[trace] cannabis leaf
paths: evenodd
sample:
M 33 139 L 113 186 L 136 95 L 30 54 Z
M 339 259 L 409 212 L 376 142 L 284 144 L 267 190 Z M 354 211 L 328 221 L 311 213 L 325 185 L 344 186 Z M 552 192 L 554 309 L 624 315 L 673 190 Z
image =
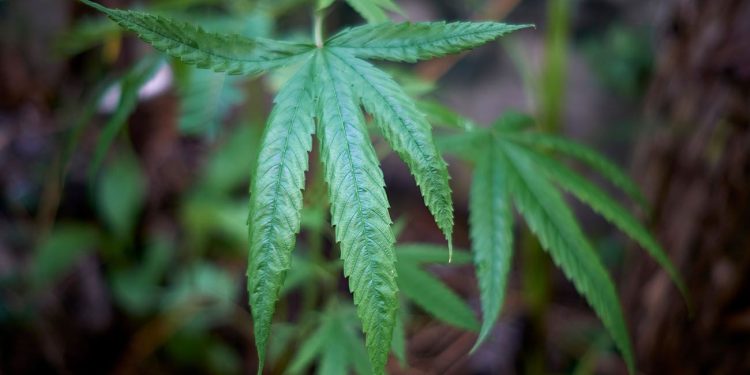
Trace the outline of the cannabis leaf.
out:
M 676 285 L 684 296 L 687 297 L 687 290 L 683 280 L 657 241 L 639 221 L 622 206 L 601 189 L 573 171 L 568 167 L 541 153 L 529 152 L 529 156 L 538 168 L 543 171 L 561 187 L 571 193 L 625 233 L 637 242 L 661 265 L 674 281 Z
M 34 254 L 34 259 L 30 266 L 29 275 L 33 291 L 43 291 L 72 269 L 72 268 L 80 259 L 100 245 L 102 236 L 95 226 L 70 223 L 62 223 L 55 226 L 54 230 L 46 237 L 42 239 Z
M 353 8 L 366 20 L 370 23 L 381 23 L 389 20 L 386 12 L 388 11 L 401 13 L 401 9 L 391 0 L 346 0 L 349 5 Z
M 398 284 L 400 291 L 411 301 L 431 315 L 442 321 L 459 328 L 476 331 L 479 325 L 470 307 L 457 295 L 440 280 L 421 268 L 426 263 L 434 263 L 444 261 L 440 256 L 443 249 L 434 246 L 416 245 L 399 245 L 396 252 L 398 260 L 397 266 Z M 455 265 L 470 262 L 470 258 L 463 252 L 459 252 L 454 260 Z
M 406 332 L 405 325 L 406 309 L 400 308 L 396 316 L 396 321 L 394 327 L 393 337 L 391 346 L 393 354 L 398 360 L 401 367 L 406 367 L 407 363 L 406 346 Z
M 597 172 L 624 192 L 628 194 L 629 197 L 645 207 L 647 206 L 645 198 L 640 190 L 630 178 L 614 164 L 595 151 L 585 146 L 563 138 L 547 134 L 537 133 L 514 133 L 508 135 L 516 141 L 545 150 L 555 151 L 567 156 L 572 157 L 584 163 Z
M 345 50 L 357 57 L 361 58 L 394 61 L 413 62 L 456 53 L 477 47 L 511 32 L 525 28 L 532 27 L 532 25 L 513 25 L 491 22 L 426 22 L 422 23 L 411 23 L 366 25 L 344 30 L 330 39 L 326 44 L 334 50 Z
M 151 79 L 163 63 L 162 59 L 152 58 L 147 58 L 142 60 L 137 64 L 121 79 L 109 88 L 119 95 L 114 112 L 104 125 L 95 149 L 89 172 L 90 180 L 95 177 L 111 146 L 114 141 L 127 122 L 129 116 L 135 111 L 138 100 L 139 92 L 146 82 Z
M 635 368 L 630 341 L 614 285 L 598 256 L 576 222 L 573 214 L 555 185 L 573 194 L 644 247 L 668 273 L 687 299 L 687 291 L 676 269 L 656 240 L 636 218 L 601 189 L 549 155 L 547 151 L 554 150 L 581 160 L 625 191 L 636 201 L 642 196 L 633 182 L 618 168 L 594 151 L 562 138 L 536 133 L 530 129 L 531 118 L 515 113 L 508 113 L 489 129 L 473 128 L 464 133 L 442 142 L 449 150 L 474 163 L 475 167 L 470 199 L 470 230 L 483 311 L 483 324 L 476 346 L 481 344 L 494 324 L 503 302 L 512 251 L 513 204 L 539 239 L 542 246 L 590 304 L 611 334 L 631 373 Z
M 524 27 L 493 23 L 389 23 L 346 30 L 320 45 L 281 42 L 266 39 L 210 33 L 188 24 L 141 12 L 112 10 L 86 0 L 82 1 L 102 12 L 158 49 L 189 64 L 222 72 L 253 75 L 297 63 L 297 72 L 279 91 L 264 134 L 251 191 L 249 224 L 250 240 L 248 283 L 257 346 L 262 370 L 274 307 L 291 262 L 291 254 L 300 225 L 304 180 L 313 133 L 317 133 L 331 205 L 331 214 L 344 268 L 365 336 L 366 346 L 374 373 L 382 374 L 390 350 L 398 302 L 394 242 L 383 175 L 366 127 L 361 105 L 374 118 L 384 137 L 409 167 L 436 222 L 451 245 L 453 211 L 447 169 L 433 141 L 429 124 L 413 102 L 389 76 L 360 58 L 370 58 L 400 61 L 414 61 L 467 50 Z M 393 3 L 389 0 L 354 1 L 355 4 L 389 10 Z M 319 5 L 328 6 L 331 1 L 321 1 Z
M 408 96 L 388 75 L 365 61 L 349 56 L 343 52 L 332 49 L 330 53 L 336 68 L 346 74 L 366 110 L 372 114 L 382 133 L 391 146 L 407 164 L 421 189 L 426 203 L 451 247 L 453 220 L 453 211 L 450 188 L 448 182 L 447 164 L 443 161 L 432 139 L 431 128 L 424 115 L 420 113 Z
M 336 241 L 341 243 L 341 257 L 344 263 L 344 274 L 350 279 L 349 284 L 366 336 L 366 344 L 375 369 L 383 368 L 387 360 L 397 304 L 397 292 L 393 245 L 395 240 L 390 229 L 391 220 L 388 211 L 388 203 L 384 187 L 384 181 L 378 160 L 366 130 L 364 118 L 357 104 L 349 82 L 331 63 L 332 55 L 323 52 L 316 55 L 316 83 L 320 86 L 318 133 L 325 172 L 325 179 L 329 186 L 329 197 L 331 204 L 332 223 L 336 228 Z
M 355 313 L 350 305 L 342 305 L 337 302 L 328 307 L 326 312 L 320 316 L 317 329 L 309 335 L 307 340 L 302 343 L 287 372 L 294 374 L 303 373 L 315 360 L 319 364 L 316 373 L 325 375 L 336 374 L 344 375 L 349 373 L 353 370 L 362 375 L 367 375 L 372 373 L 365 349 L 359 336 L 356 331 L 359 327 L 356 323 Z
M 513 220 L 508 181 L 503 165 L 497 161 L 498 157 L 498 149 L 490 138 L 483 146 L 477 160 L 470 192 L 470 234 L 480 292 L 480 297 L 484 318 L 475 348 L 479 346 L 488 336 L 499 314 L 504 298 L 513 247 Z
M 295 58 L 311 48 L 311 45 L 278 41 L 261 38 L 250 38 L 235 34 L 220 34 L 207 32 L 200 28 L 184 22 L 172 20 L 161 16 L 143 12 L 110 9 L 89 0 L 80 0 L 84 3 L 104 13 L 124 28 L 137 33 L 140 38 L 159 50 L 186 63 L 211 70 L 233 74 L 255 75 L 293 63 Z
M 516 206 L 533 232 L 537 235 L 543 248 L 549 252 L 553 260 L 584 296 L 600 318 L 609 331 L 622 354 L 631 373 L 635 370 L 634 360 L 625 322 L 613 283 L 597 255 L 576 223 L 574 216 L 552 184 L 534 171 L 534 164 L 521 147 L 507 143 L 500 143 L 498 148 L 502 153 L 498 161 L 507 172 L 511 194 Z
M 179 92 L 181 96 L 181 103 L 179 123 L 179 128 L 183 134 L 207 134 L 215 137 L 220 124 L 232 107 L 245 100 L 245 94 L 237 85 L 236 77 L 201 69 L 197 69 L 190 67 L 179 80 Z
M 308 162 L 308 154 L 312 146 L 312 136 L 315 127 L 314 118 L 315 108 L 312 83 L 313 71 L 312 63 L 308 61 L 279 92 L 265 131 L 251 192 L 250 215 L 250 253 L 248 269 L 248 288 L 254 323 L 255 335 L 262 369 L 265 356 L 265 349 L 275 304 L 284 280 L 285 274 L 291 265 L 291 254 L 300 225 L 302 202 L 302 194 Z
M 97 205 L 100 215 L 107 224 L 109 229 L 121 240 L 128 241 L 132 236 L 138 214 L 145 202 L 147 181 L 135 157 L 129 154 L 125 154 L 114 161 L 103 173 L 97 187 Z

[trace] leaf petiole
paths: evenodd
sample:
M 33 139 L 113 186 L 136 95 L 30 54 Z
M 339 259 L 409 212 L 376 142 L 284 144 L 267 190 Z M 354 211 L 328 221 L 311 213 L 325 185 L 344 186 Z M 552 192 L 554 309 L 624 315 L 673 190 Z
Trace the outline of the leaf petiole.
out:
M 317 48 L 322 48 L 324 44 L 323 40 L 323 27 L 324 15 L 323 11 L 316 11 L 314 15 L 314 29 L 313 31 L 315 44 Z

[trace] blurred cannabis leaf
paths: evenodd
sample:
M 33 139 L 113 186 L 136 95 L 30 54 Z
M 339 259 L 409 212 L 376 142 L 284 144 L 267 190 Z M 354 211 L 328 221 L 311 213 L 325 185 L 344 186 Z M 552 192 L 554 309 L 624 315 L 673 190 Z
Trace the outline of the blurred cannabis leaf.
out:
M 473 163 L 475 167 L 470 196 L 470 231 L 477 275 L 480 286 L 483 322 L 476 348 L 486 339 L 499 314 L 504 298 L 513 247 L 514 206 L 524 219 L 543 247 L 589 303 L 607 328 L 624 358 L 631 373 L 635 371 L 634 358 L 625 322 L 613 283 L 601 261 L 579 226 L 558 188 L 567 191 L 597 212 L 641 245 L 668 273 L 682 292 L 687 296 L 684 284 L 677 271 L 658 243 L 643 225 L 626 209 L 600 188 L 553 157 L 550 152 L 558 152 L 583 162 L 629 194 L 633 199 L 643 202 L 642 196 L 631 180 L 615 166 L 591 149 L 564 139 L 530 130 L 533 120 L 521 114 L 508 113 L 489 128 L 476 128 L 442 143 L 447 152 L 455 153 Z

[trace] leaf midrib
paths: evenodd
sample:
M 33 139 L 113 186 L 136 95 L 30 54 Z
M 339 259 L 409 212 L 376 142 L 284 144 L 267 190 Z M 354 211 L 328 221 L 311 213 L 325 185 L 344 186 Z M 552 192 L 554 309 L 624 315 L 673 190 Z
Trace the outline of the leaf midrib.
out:
M 413 130 L 407 126 L 405 119 L 401 116 L 400 112 L 396 110 L 390 100 L 380 91 L 378 87 L 371 83 L 366 77 L 344 58 L 336 54 L 334 50 L 331 49 L 329 53 L 337 58 L 359 76 L 368 86 L 372 88 L 377 95 L 387 104 L 387 108 L 398 118 L 402 128 L 408 133 L 410 142 L 414 145 L 422 159 L 429 160 L 430 158 L 424 151 L 424 149 L 420 143 L 416 141 Z M 440 172 L 430 165 L 428 169 L 432 176 Z
M 289 149 L 289 143 L 294 129 L 293 125 L 298 118 L 299 110 L 302 107 L 301 100 L 296 100 L 295 103 L 293 115 L 290 119 L 288 123 L 291 124 L 288 128 L 284 143 L 281 160 L 283 160 L 276 165 L 279 168 L 274 188 L 274 198 L 271 211 L 271 217 L 276 221 L 275 217 L 278 209 L 279 193 L 281 186 L 281 178 L 286 167 L 285 158 L 286 154 Z M 276 230 L 275 226 L 268 226 L 264 234 L 266 236 L 270 236 L 272 232 Z M 298 99 L 305 95 L 305 90 L 308 88 L 306 83 L 302 86 L 301 95 Z M 307 69 L 306 73 L 308 78 L 310 72 L 310 68 L 307 64 L 301 68 L 303 69 Z M 266 240 L 260 249 L 268 248 Z M 291 226 L 290 229 L 294 229 Z
M 480 296 L 484 315 L 482 321 L 479 333 L 479 338 L 475 345 L 474 349 L 485 340 L 496 320 L 503 303 L 503 300 L 495 301 L 490 297 L 503 295 L 504 291 L 502 288 L 496 288 L 495 277 L 501 277 L 494 274 L 495 269 L 492 265 L 499 264 L 503 267 L 501 263 L 502 257 L 497 253 L 497 249 L 505 246 L 497 241 L 496 231 L 499 230 L 495 203 L 493 198 L 499 196 L 504 196 L 507 200 L 510 196 L 507 191 L 503 192 L 496 183 L 496 176 L 498 169 L 494 164 L 501 155 L 496 155 L 496 148 L 500 146 L 497 142 L 494 134 L 489 134 L 490 138 L 488 143 L 484 162 L 487 163 L 489 170 L 489 192 L 491 201 L 490 208 L 490 228 L 495 229 L 489 236 L 489 240 L 490 248 L 483 251 L 475 250 L 477 254 L 489 254 L 481 259 L 490 263 L 483 265 L 488 278 L 480 278 L 479 280 L 483 290 Z M 485 171 L 477 171 L 474 173 L 485 173 Z M 484 310 L 485 307 L 491 310 Z
M 345 49 L 364 49 L 362 48 L 371 49 L 394 49 L 417 48 L 421 48 L 426 45 L 449 41 L 457 39 L 475 36 L 481 34 L 493 34 L 497 33 L 489 30 L 476 30 L 478 31 L 469 32 L 464 34 L 445 37 L 444 38 L 430 39 L 425 40 L 418 43 L 408 44 L 403 43 L 399 44 L 376 45 L 374 46 L 367 44 L 373 41 L 374 38 L 364 42 L 362 46 L 340 45 L 332 44 L 331 47 Z M 335 39 L 331 41 L 335 41 Z
M 354 183 L 354 187 L 358 214 L 363 220 L 360 220 L 360 225 L 362 229 L 362 236 L 357 236 L 357 247 L 360 249 L 349 255 L 350 259 L 354 258 L 359 259 L 372 260 L 373 258 L 370 249 L 372 245 L 373 229 L 370 225 L 368 220 L 364 219 L 364 205 L 360 196 L 358 179 L 348 138 L 345 143 L 346 153 L 351 170 L 351 177 Z M 334 81 L 334 77 L 331 71 L 331 67 L 326 58 L 326 53 L 320 50 L 321 58 L 332 87 L 337 109 L 338 115 L 341 120 L 341 126 L 342 134 L 346 137 L 345 123 L 337 86 Z M 381 338 L 383 330 L 379 323 L 372 327 L 372 310 L 367 314 L 369 318 L 363 317 L 363 329 L 366 334 L 366 344 L 369 348 L 369 342 L 374 339 L 373 335 Z M 369 279 L 383 277 L 376 271 L 372 271 L 372 265 L 366 261 L 365 266 L 366 272 L 373 272 Z M 350 284 L 355 286 L 352 290 L 356 295 L 366 275 L 360 275 L 357 282 Z M 375 303 L 374 310 L 383 310 L 382 298 L 373 297 Z M 381 292 L 376 289 L 365 291 L 365 295 L 369 294 L 382 295 Z M 370 326 L 370 330 L 366 329 L 366 326 Z M 370 324 L 365 323 L 366 319 Z M 362 298 L 370 299 L 364 296 Z
M 570 211 L 561 212 L 562 216 L 555 215 L 551 208 L 537 193 L 537 189 L 529 188 L 532 184 L 525 176 L 517 162 L 507 151 L 503 150 L 509 167 L 520 182 L 524 184 L 525 190 L 537 201 L 547 225 L 555 228 L 559 240 L 564 242 L 568 248 L 581 250 L 589 254 L 578 254 L 571 252 L 567 255 L 570 265 L 577 268 L 576 272 L 582 272 L 594 271 L 594 278 L 600 277 L 605 279 L 605 285 L 593 285 L 590 283 L 603 280 L 590 280 L 586 282 L 575 276 L 568 276 L 569 271 L 562 267 L 566 276 L 583 295 L 599 317 L 620 351 L 629 369 L 633 360 L 631 344 L 627 335 L 627 329 L 623 320 L 621 310 L 606 302 L 607 294 L 616 299 L 616 291 L 607 271 L 599 263 L 596 253 L 586 241 L 574 241 L 573 238 L 585 239 L 585 235 L 576 228 L 556 225 L 561 222 L 575 222 L 574 217 L 567 217 Z M 565 251 L 553 251 L 554 247 L 550 246 L 548 251 L 557 264 L 563 264 L 556 259 L 562 256 Z M 610 289 L 602 294 L 595 290 L 602 287 Z M 519 147 L 506 141 L 502 141 L 508 147 Z M 624 336 L 619 335 L 618 328 L 626 330 Z M 586 287 L 579 288 L 579 284 Z
M 254 60 L 246 58 L 233 57 L 217 53 L 209 50 L 205 50 L 168 36 L 161 32 L 144 25 L 137 17 L 129 22 L 131 22 L 144 29 L 176 44 L 183 46 L 212 57 L 243 63 L 264 63 L 288 60 L 302 55 L 308 51 L 300 53 L 292 53 L 288 56 L 271 59 L 262 59 Z M 240 38 L 238 35 L 227 35 L 208 32 L 199 27 L 185 23 L 188 26 L 192 28 L 197 32 L 204 35 L 211 35 L 227 39 Z M 155 15 L 140 12 L 130 11 L 109 10 L 112 12 L 132 14 L 137 14 L 146 17 L 151 17 L 160 22 L 166 19 L 157 15 Z M 258 42 L 250 39 L 244 38 L 248 41 L 253 43 L 256 49 Z M 181 60 L 187 60 L 183 57 L 177 57 Z M 141 33 L 135 32 L 140 35 Z
M 346 134 L 345 122 L 341 105 L 338 89 L 334 81 L 334 77 L 331 71 L 331 67 L 326 58 L 325 52 L 319 52 L 324 63 L 327 75 L 331 82 L 332 90 L 335 99 L 338 116 L 341 120 L 341 127 L 342 133 L 346 138 Z M 344 142 L 346 149 L 346 154 L 351 170 L 351 178 L 353 179 L 355 187 L 355 195 L 357 203 L 357 207 L 358 215 L 362 218 L 364 218 L 364 206 L 359 193 L 359 184 L 357 176 L 355 164 L 354 164 L 349 141 Z M 362 220 L 362 228 L 364 233 L 370 233 L 371 231 L 369 227 L 368 220 Z M 362 250 L 369 256 L 369 250 L 367 246 L 361 246 Z M 365 236 L 367 240 L 372 236 Z
M 514 158 L 501 148 L 497 149 L 502 152 L 507 162 L 508 167 L 511 169 L 516 178 L 524 184 L 524 187 L 528 187 L 532 185 L 525 175 L 526 174 L 520 172 L 521 169 Z M 557 221 L 550 219 L 557 217 L 550 209 L 549 205 L 542 203 L 546 203 L 545 201 L 541 200 L 537 193 L 536 189 L 525 188 L 526 191 L 538 202 L 540 207 L 544 213 L 544 220 L 551 223 L 557 223 Z M 565 241 L 569 246 L 578 245 L 571 241 L 566 235 L 558 236 Z M 558 230 L 558 233 L 568 233 L 568 228 L 561 228 L 556 225 L 553 226 Z M 568 220 L 575 220 L 572 218 L 561 218 L 559 219 Z M 503 141 L 498 139 L 498 143 L 506 143 Z M 576 235 L 583 236 L 582 232 Z
M 488 156 L 490 160 L 488 164 L 490 171 L 490 184 L 491 198 L 495 197 L 502 194 L 502 191 L 497 191 L 499 190 L 495 183 L 496 179 L 497 168 L 493 165 L 492 161 L 497 160 L 494 156 L 496 151 L 495 148 L 499 146 L 496 143 L 494 135 L 493 135 L 490 141 L 490 146 L 488 151 Z M 490 253 L 491 255 L 492 263 L 495 264 L 498 257 L 496 251 L 499 245 L 496 241 L 497 238 L 494 231 L 490 237 L 490 242 L 492 246 Z M 495 214 L 495 204 L 493 199 L 491 206 L 492 211 L 491 218 L 492 228 L 497 229 L 497 217 Z M 495 284 L 492 282 L 493 292 L 499 294 L 503 292 L 494 289 Z

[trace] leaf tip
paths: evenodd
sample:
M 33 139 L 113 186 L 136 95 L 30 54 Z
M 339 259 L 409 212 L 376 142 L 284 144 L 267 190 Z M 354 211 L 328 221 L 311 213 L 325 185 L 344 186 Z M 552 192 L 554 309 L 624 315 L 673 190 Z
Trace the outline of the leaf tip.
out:
M 471 349 L 469 353 L 469 355 L 474 355 L 475 353 L 482 345 L 488 336 L 488 330 L 483 326 L 479 335 L 479 336 Z
M 105 12 L 106 12 L 107 8 L 102 5 L 89 0 L 78 0 L 81 2 L 100 11 Z
M 625 356 L 626 367 L 627 365 L 628 374 L 633 375 L 635 375 L 637 371 L 634 358 L 633 359 L 632 354 Z
M 686 306 L 689 318 L 692 319 L 695 317 L 695 306 L 690 294 L 682 278 L 678 276 L 679 277 L 675 281 L 677 287 L 683 299 Z

